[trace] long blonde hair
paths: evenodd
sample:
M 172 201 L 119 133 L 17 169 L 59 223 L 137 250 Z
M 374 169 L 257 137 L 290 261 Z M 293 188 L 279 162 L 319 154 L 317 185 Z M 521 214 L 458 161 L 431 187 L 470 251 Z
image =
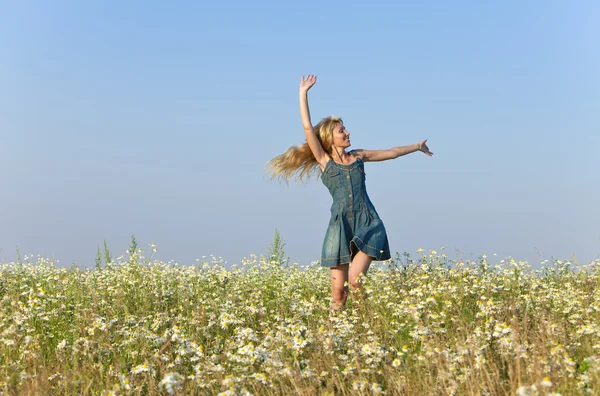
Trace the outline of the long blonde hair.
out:
M 287 182 L 295 178 L 300 181 L 306 178 L 308 180 L 313 173 L 318 176 L 321 172 L 318 162 L 312 153 L 306 141 L 299 145 L 290 147 L 286 152 L 270 160 L 267 165 L 267 172 L 271 172 L 271 179 L 277 177 L 279 181 L 283 180 Z M 313 128 L 319 141 L 326 152 L 331 156 L 332 152 L 333 138 L 333 131 L 337 123 L 343 124 L 342 118 L 331 116 L 323 119 L 317 124 Z

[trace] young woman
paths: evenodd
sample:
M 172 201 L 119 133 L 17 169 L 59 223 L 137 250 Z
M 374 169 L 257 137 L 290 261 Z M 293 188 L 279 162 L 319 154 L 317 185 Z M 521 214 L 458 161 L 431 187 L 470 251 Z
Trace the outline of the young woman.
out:
M 308 90 L 318 81 L 315 75 L 309 75 L 301 78 L 300 89 L 300 111 L 307 143 L 291 148 L 279 156 L 271 160 L 269 164 L 273 177 L 277 176 L 281 179 L 290 180 L 296 173 L 299 180 L 314 173 L 320 173 L 322 181 L 333 197 L 330 220 L 322 248 L 321 265 L 330 268 L 331 282 L 331 295 L 335 309 L 345 305 L 348 295 L 347 284 L 354 292 L 360 288 L 360 277 L 366 274 L 372 260 L 386 260 L 391 258 L 385 227 L 366 192 L 364 163 L 371 161 L 384 161 L 418 151 L 433 156 L 426 144 L 427 140 L 407 146 L 400 146 L 384 150 L 345 150 L 350 147 L 350 135 L 340 118 L 334 117 L 323 118 L 316 126 L 312 126 L 308 104 Z

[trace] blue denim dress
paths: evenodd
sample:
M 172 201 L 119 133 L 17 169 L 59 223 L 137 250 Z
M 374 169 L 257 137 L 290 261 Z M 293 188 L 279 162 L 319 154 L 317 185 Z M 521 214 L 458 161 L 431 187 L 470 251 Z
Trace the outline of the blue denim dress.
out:
M 357 159 L 351 164 L 339 164 L 330 159 L 321 174 L 321 179 L 333 198 L 333 203 L 331 207 L 331 217 L 324 240 L 321 257 L 321 267 L 331 267 L 351 262 L 354 256 L 359 250 L 376 260 L 387 260 L 391 258 L 386 231 L 383 223 L 366 193 L 364 164 L 355 151 L 350 151 Z

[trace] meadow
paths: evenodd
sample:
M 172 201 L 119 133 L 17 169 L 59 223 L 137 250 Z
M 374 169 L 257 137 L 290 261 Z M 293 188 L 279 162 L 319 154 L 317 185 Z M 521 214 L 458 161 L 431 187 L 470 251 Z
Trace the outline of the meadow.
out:
M 300 266 L 254 256 L 226 269 L 219 257 L 204 258 L 190 266 L 159 261 L 137 249 L 118 259 L 100 263 L 91 269 L 62 268 L 44 257 L 26 257 L 0 266 L 0 395 L 292 395 L 575 395 L 600 393 L 600 259 L 583 265 L 566 260 L 548 261 L 534 271 L 527 262 L 484 256 L 474 260 L 448 260 L 444 249 L 419 252 L 374 264 L 364 280 L 364 294 L 351 296 L 345 309 L 333 314 L 330 309 L 329 272 L 316 263 Z

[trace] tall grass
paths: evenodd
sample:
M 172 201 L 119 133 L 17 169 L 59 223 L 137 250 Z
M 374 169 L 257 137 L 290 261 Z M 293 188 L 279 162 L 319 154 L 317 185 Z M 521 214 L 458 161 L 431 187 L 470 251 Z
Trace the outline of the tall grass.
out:
M 227 270 L 216 257 L 188 267 L 144 258 L 139 252 L 90 270 L 58 268 L 48 259 L 26 257 L 18 263 L 2 264 L 0 271 L 0 392 L 7 395 L 50 394 L 114 395 L 119 394 L 328 395 L 428 395 L 583 394 L 599 392 L 600 371 L 600 260 L 573 269 L 570 261 L 554 261 L 535 271 L 526 263 L 508 259 L 493 265 L 485 260 L 453 262 L 431 250 L 414 261 L 394 260 L 373 265 L 363 283 L 367 298 L 355 299 L 337 314 L 330 311 L 328 270 L 315 265 L 285 267 L 252 257 Z

